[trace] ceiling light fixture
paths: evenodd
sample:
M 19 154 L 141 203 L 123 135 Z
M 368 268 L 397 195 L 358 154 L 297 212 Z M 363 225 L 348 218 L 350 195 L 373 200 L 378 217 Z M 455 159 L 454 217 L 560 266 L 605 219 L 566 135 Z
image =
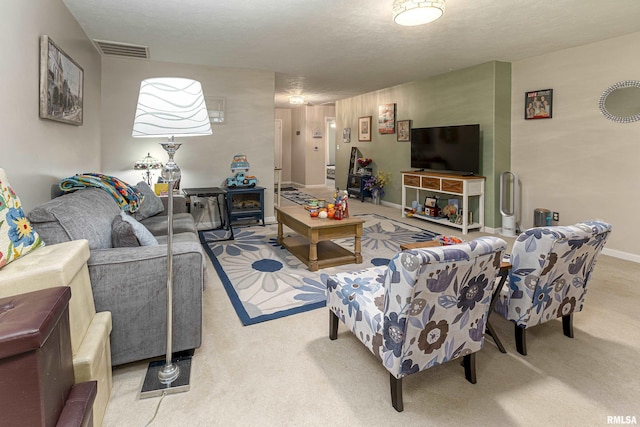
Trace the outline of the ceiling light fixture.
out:
M 425 0 L 394 0 L 392 9 L 394 22 L 400 25 L 407 26 L 413 26 L 420 25 L 432 22 L 438 19 L 444 14 L 445 6 L 445 0 L 423 1 Z
M 298 95 L 292 95 L 294 96 L 290 96 L 289 99 L 290 104 L 299 105 L 304 104 L 304 96 Z

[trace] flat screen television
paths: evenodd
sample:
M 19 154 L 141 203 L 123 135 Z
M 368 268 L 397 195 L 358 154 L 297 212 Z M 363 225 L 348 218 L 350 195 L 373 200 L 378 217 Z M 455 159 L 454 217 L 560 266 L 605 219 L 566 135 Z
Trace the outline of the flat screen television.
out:
M 411 129 L 411 167 L 423 170 L 444 172 L 462 175 L 478 175 L 480 171 L 480 124 L 471 124 L 463 125 Z

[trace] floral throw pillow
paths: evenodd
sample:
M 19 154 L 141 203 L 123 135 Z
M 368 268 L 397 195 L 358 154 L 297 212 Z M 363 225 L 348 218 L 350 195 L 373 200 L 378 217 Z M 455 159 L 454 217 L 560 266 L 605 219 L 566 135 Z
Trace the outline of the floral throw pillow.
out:
M 37 247 L 44 246 L 44 242 L 32 227 L 25 214 L 22 208 L 20 200 L 11 187 L 2 169 L 0 169 L 0 268 L 20 257 L 25 255 Z

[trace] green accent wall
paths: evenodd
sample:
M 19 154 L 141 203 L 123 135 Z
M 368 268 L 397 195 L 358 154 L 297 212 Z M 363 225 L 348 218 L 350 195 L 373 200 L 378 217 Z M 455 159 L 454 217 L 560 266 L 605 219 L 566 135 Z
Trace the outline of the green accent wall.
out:
M 336 158 L 336 185 L 340 188 L 345 188 L 351 147 L 357 147 L 362 156 L 374 159 L 374 172 L 381 170 L 392 174 L 390 185 L 386 188 L 383 200 L 400 205 L 401 201 L 401 171 L 410 170 L 410 142 L 397 142 L 397 135 L 379 135 L 377 125 L 378 105 L 396 103 L 396 120 L 412 119 L 412 127 L 426 127 L 480 123 L 482 145 L 481 152 L 481 174 L 487 178 L 485 189 L 485 226 L 493 228 L 500 227 L 501 221 L 499 209 L 499 175 L 510 168 L 511 72 L 511 63 L 493 61 L 484 64 L 380 90 L 336 102 L 337 147 Z M 371 142 L 358 142 L 358 117 L 373 116 L 372 138 Z M 344 143 L 341 136 L 343 128 L 351 128 L 351 143 Z

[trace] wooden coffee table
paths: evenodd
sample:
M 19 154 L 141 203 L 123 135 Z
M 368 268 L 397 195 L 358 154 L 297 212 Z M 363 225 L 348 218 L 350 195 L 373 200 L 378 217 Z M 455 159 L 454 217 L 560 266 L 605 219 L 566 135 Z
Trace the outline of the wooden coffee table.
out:
M 277 241 L 305 264 L 312 271 L 316 271 L 321 268 L 354 263 L 358 264 L 362 263 L 361 246 L 361 239 L 364 220 L 352 217 L 340 220 L 315 218 L 311 218 L 308 211 L 301 206 L 289 206 L 285 207 L 276 207 L 276 216 L 278 223 L 278 236 Z M 354 253 L 331 241 L 332 239 L 354 237 Z M 298 234 L 294 236 L 283 237 L 283 226 L 287 226 Z

